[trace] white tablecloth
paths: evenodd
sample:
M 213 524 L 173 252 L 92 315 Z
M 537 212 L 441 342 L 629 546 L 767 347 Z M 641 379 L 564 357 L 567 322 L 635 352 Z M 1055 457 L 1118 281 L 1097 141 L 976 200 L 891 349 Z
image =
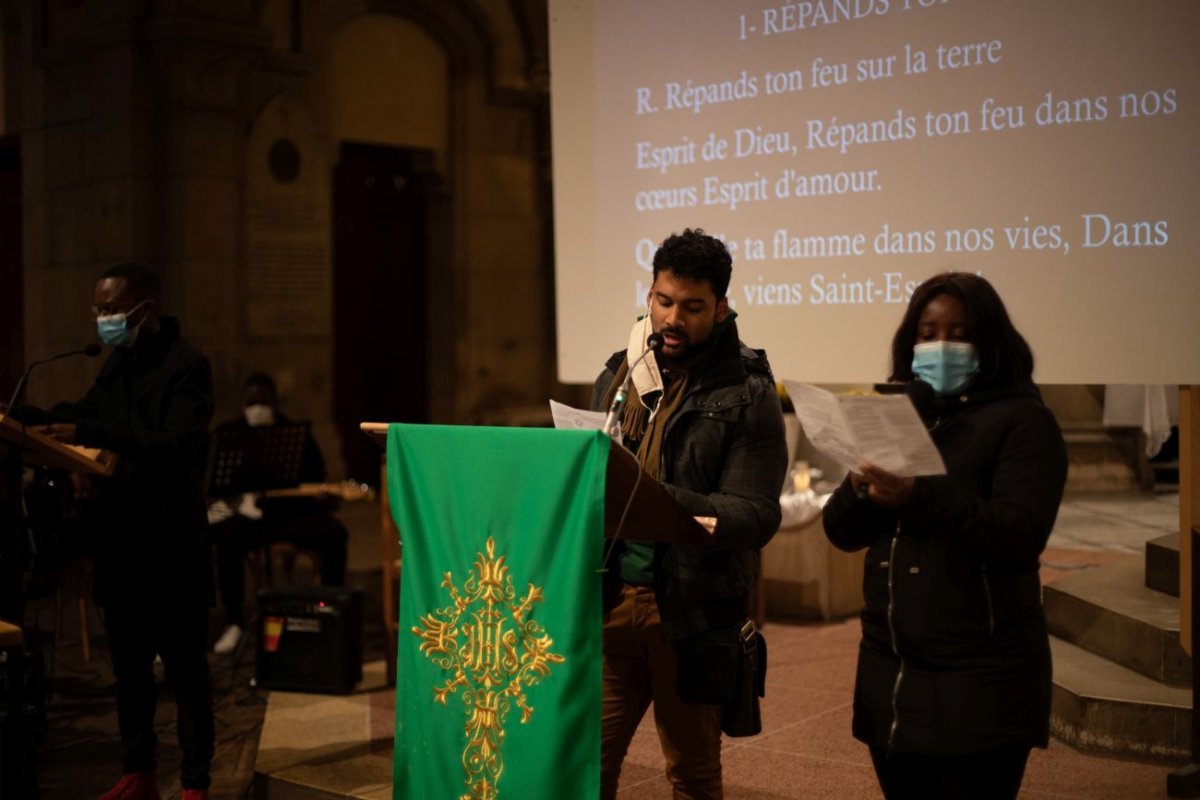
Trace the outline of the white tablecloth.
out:
M 1172 427 L 1178 424 L 1178 385 L 1154 385 L 1108 384 L 1105 388 L 1103 422 L 1105 426 L 1141 428 L 1145 435 L 1145 448 L 1147 459 L 1155 456 L 1170 435 Z

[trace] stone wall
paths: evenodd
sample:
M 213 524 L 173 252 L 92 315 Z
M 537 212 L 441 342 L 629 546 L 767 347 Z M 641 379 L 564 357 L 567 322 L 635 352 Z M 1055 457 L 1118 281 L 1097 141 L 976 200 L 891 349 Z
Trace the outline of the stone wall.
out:
M 431 367 L 424 381 L 433 421 L 478 422 L 574 393 L 554 383 L 546 3 L 397 0 L 322 2 L 177 0 L 150 4 L 113 0 L 5 4 L 5 123 L 20 135 L 23 193 L 25 359 L 95 340 L 87 309 L 98 273 L 119 260 L 144 260 L 161 269 L 167 291 L 166 312 L 180 315 L 186 335 L 213 359 L 220 418 L 238 413 L 240 381 L 253 369 L 274 374 L 291 415 L 313 419 L 334 473 L 339 471 L 332 417 L 334 361 L 355 355 L 336 352 L 332 297 L 338 278 L 331 252 L 330 177 L 342 141 L 351 138 L 389 145 L 414 145 L 414 130 L 444 130 L 443 143 L 432 145 L 443 188 L 429 236 L 427 313 L 431 324 L 425 347 Z M 330 58 L 351 27 L 377 28 L 380 38 L 406 26 L 429 45 L 398 66 L 382 47 L 376 60 L 383 89 L 430 100 L 362 105 L 369 89 L 331 68 Z M 28 397 L 44 404 L 82 394 L 99 364 L 67 361 L 41 368 Z M 285 138 L 297 146 L 304 169 L 293 184 L 274 179 L 267 166 L 272 145 Z M 442 83 L 430 83 L 431 70 L 445 75 Z

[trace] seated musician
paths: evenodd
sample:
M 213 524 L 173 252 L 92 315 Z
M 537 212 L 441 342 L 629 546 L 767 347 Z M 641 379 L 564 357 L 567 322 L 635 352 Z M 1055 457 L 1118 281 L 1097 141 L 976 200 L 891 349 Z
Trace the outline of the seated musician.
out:
M 218 586 L 228 625 L 213 646 L 213 653 L 226 654 L 236 649 L 245 629 L 243 560 L 246 554 L 275 542 L 287 542 L 299 548 L 314 551 L 319 555 L 322 586 L 341 585 L 345 579 L 347 531 L 333 513 L 337 500 L 326 494 L 307 497 L 257 497 L 253 495 L 209 500 L 210 536 L 215 545 Z M 259 373 L 246 378 L 243 388 L 243 415 L 218 425 L 217 430 L 290 423 L 278 409 L 278 392 L 271 376 Z M 303 452 L 300 479 L 302 483 L 321 483 L 326 477 L 323 458 L 313 437 L 309 433 Z

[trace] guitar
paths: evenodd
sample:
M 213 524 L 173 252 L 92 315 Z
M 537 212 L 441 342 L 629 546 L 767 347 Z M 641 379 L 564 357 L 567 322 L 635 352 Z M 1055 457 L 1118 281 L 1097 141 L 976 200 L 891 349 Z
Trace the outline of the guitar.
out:
M 334 496 L 349 502 L 374 500 L 377 492 L 369 485 L 348 480 L 343 482 L 331 483 L 303 483 L 296 487 L 268 490 L 258 493 L 258 496 L 265 498 L 282 498 L 301 497 Z

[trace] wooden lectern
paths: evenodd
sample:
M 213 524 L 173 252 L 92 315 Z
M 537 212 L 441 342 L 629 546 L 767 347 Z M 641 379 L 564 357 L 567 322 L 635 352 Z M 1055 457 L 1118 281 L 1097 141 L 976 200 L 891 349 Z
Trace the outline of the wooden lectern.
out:
M 649 540 L 675 544 L 707 544 L 716 529 L 716 519 L 706 517 L 693 517 L 678 504 L 662 484 L 644 473 L 629 450 L 614 445 L 610 450 L 606 471 L 605 512 L 605 536 L 610 539 L 627 537 L 635 521 L 639 540 Z M 389 684 L 394 684 L 399 612 L 397 590 L 401 560 L 399 549 L 401 534 L 396 528 L 388 501 L 385 469 L 381 474 L 382 506 L 381 510 L 383 578 L 382 598 L 385 626 L 388 638 L 387 671 Z M 385 450 L 389 423 L 363 422 L 359 427 Z
M 23 614 L 23 566 L 26 550 L 22 512 L 22 469 L 26 464 L 101 476 L 112 475 L 116 457 L 105 451 L 66 445 L 42 434 L 5 415 L 0 415 L 0 617 L 19 625 Z

